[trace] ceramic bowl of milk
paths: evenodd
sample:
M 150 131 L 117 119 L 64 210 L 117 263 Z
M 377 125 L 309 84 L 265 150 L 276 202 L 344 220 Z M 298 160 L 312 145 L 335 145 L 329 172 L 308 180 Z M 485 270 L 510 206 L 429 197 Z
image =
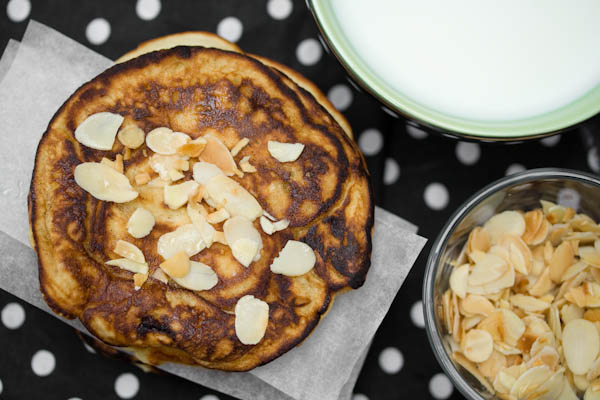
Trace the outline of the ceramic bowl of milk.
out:
M 569 128 L 600 112 L 600 0 L 445 0 L 308 0 L 311 10 L 329 46 L 355 81 L 381 101 L 386 107 L 426 125 L 464 137 L 488 140 L 518 140 L 543 136 Z

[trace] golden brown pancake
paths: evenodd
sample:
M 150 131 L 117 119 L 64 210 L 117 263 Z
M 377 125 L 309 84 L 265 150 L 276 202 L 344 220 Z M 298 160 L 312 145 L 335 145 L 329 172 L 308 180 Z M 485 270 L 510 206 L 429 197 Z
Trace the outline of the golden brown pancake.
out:
M 230 42 L 211 32 L 199 31 L 191 31 L 180 33 L 172 34 L 149 40 L 139 44 L 137 48 L 130 51 L 116 60 L 117 63 L 126 61 L 147 53 L 154 51 L 172 48 L 178 46 L 200 46 L 210 48 L 214 48 L 241 53 L 244 53 L 242 49 L 234 43 Z M 336 108 L 314 83 L 296 71 L 276 61 L 257 55 L 245 53 L 245 54 L 258 60 L 264 64 L 284 74 L 301 88 L 310 93 L 319 104 L 326 109 L 329 114 L 334 118 L 343 129 L 349 137 L 353 138 L 353 133 L 349 123 L 343 114 L 336 109 Z
M 107 344 L 131 348 L 148 364 L 171 361 L 233 371 L 246 371 L 278 357 L 308 337 L 338 292 L 363 285 L 370 263 L 373 203 L 366 165 L 355 143 L 349 139 L 337 122 L 316 100 L 287 76 L 246 55 L 201 47 L 177 47 L 140 56 L 111 68 L 78 89 L 55 114 L 38 147 L 29 198 L 30 224 L 39 262 L 40 287 L 46 301 L 54 311 L 68 318 L 79 318 L 90 332 Z M 101 112 L 121 114 L 125 124 L 135 124 L 146 133 L 160 126 L 189 134 L 193 139 L 211 133 L 231 149 L 242 137 L 250 140 L 236 158 L 249 155 L 258 172 L 232 177 L 257 199 L 262 208 L 278 220 L 289 219 L 290 227 L 270 235 L 263 234 L 257 219 L 254 223 L 263 241 L 260 259 L 245 268 L 233 257 L 229 246 L 216 243 L 191 258 L 213 267 L 220 282 L 210 290 L 190 291 L 170 280 L 166 284 L 151 275 L 163 260 L 157 252 L 158 237 L 190 222 L 184 209 L 171 210 L 164 204 L 162 188 L 134 184 L 134 176 L 142 171 L 156 176 L 147 163 L 152 152 L 145 144 L 129 154 L 117 139 L 110 151 L 95 150 L 78 143 L 73 132 L 88 116 Z M 135 200 L 120 204 L 97 200 L 74 182 L 74 167 L 84 162 L 99 162 L 104 157 L 113 160 L 119 154 L 125 154 L 125 174 L 140 194 Z M 233 310 L 238 299 L 249 294 L 269 304 L 269 322 L 263 339 L 256 345 L 243 345 L 235 334 Z M 297 277 L 271 273 L 269 266 L 289 239 L 305 242 L 315 251 L 317 261 L 312 271 Z M 104 263 L 119 257 L 112 251 L 120 238 L 141 248 L 149 265 L 151 277 L 135 291 L 131 272 Z M 150 210 L 157 221 L 150 235 L 138 240 L 127 234 L 127 219 L 138 206 Z M 268 153 L 267 141 L 299 142 L 306 145 L 299 160 L 282 164 Z

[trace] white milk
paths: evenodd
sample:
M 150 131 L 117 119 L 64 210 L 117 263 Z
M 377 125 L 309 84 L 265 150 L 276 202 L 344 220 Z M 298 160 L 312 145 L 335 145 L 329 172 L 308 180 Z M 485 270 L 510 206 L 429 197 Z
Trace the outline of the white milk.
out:
M 330 0 L 342 29 L 358 54 L 372 70 L 396 90 L 422 105 L 447 114 L 465 118 L 484 120 L 513 120 L 539 115 L 556 109 L 573 101 L 600 83 L 600 0 Z

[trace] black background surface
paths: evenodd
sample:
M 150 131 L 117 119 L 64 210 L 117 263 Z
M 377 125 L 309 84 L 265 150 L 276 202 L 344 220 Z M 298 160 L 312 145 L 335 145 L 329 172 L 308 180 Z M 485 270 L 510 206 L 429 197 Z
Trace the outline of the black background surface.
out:
M 459 158 L 461 142 L 432 133 L 411 136 L 406 120 L 394 117 L 383 111 L 379 103 L 350 85 L 342 68 L 333 56 L 324 51 L 319 61 L 311 66 L 305 66 L 296 58 L 296 49 L 301 40 L 318 37 L 318 30 L 304 2 L 294 1 L 292 14 L 282 20 L 273 19 L 267 11 L 267 2 L 254 0 L 162 1 L 162 9 L 155 19 L 146 22 L 136 15 L 136 0 L 120 1 L 52 1 L 32 0 L 30 16 L 22 22 L 12 21 L 7 14 L 7 1 L 3 1 L 0 11 L 0 45 L 4 48 L 9 38 L 21 39 L 29 17 L 50 26 L 113 60 L 145 40 L 170 33 L 192 30 L 216 31 L 218 23 L 226 17 L 234 16 L 242 22 L 243 33 L 238 43 L 243 50 L 277 60 L 297 70 L 312 80 L 326 93 L 335 85 L 344 84 L 352 90 L 353 100 L 345 112 L 359 141 L 362 132 L 374 128 L 382 134 L 383 144 L 377 153 L 367 157 L 378 205 L 418 225 L 420 234 L 430 240 L 409 275 L 376 336 L 355 390 L 370 399 L 431 399 L 429 380 L 441 371 L 430 349 L 424 328 L 415 325 L 410 316 L 411 307 L 420 299 L 425 262 L 431 243 L 451 213 L 476 190 L 505 175 L 508 167 L 516 163 L 528 168 L 559 166 L 597 173 L 597 153 L 593 146 L 593 126 L 584 126 L 543 141 L 537 140 L 519 144 L 479 144 L 465 147 L 481 153 L 472 165 L 465 165 Z M 17 329 L 9 329 L 0 323 L 0 399 L 66 399 L 77 397 L 85 400 L 118 398 L 114 389 L 115 379 L 124 372 L 131 372 L 139 378 L 140 388 L 135 398 L 194 399 L 213 393 L 223 400 L 229 397 L 173 376 L 148 374 L 126 363 L 108 359 L 87 351 L 71 329 L 51 316 L 22 302 L 8 293 L 0 291 L 0 310 L 8 303 L 17 302 L 23 305 L 26 316 L 24 324 Z M 102 45 L 92 45 L 86 38 L 86 26 L 93 18 L 105 18 L 111 25 L 111 36 Z M 32 355 L 41 348 L 50 351 L 56 357 L 56 368 L 46 378 L 35 375 L 31 367 Z M 403 355 L 403 366 L 397 374 L 386 374 L 379 365 L 379 354 L 387 347 L 396 347 Z M 446 206 L 439 210 L 430 208 L 424 200 L 425 188 L 433 182 L 444 184 L 450 198 Z M 391 183 L 384 184 L 385 166 L 395 161 L 400 169 L 399 177 Z M 455 388 L 449 399 L 462 398 Z

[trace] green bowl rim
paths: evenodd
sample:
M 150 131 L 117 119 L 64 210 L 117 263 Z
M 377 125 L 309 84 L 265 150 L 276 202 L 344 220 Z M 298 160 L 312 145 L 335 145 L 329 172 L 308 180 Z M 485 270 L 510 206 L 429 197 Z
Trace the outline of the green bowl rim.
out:
M 384 81 L 371 71 L 355 52 L 342 33 L 331 8 L 331 0 L 306 0 L 308 6 L 324 39 L 333 53 L 352 78 L 370 94 L 376 98 L 392 111 L 407 117 L 435 130 L 440 130 L 444 133 L 470 139 L 497 141 L 513 141 L 540 138 L 561 132 L 585 121 L 600 112 L 600 83 L 578 99 L 556 110 L 530 118 L 511 121 L 479 121 L 450 116 L 421 105 L 387 86 Z

